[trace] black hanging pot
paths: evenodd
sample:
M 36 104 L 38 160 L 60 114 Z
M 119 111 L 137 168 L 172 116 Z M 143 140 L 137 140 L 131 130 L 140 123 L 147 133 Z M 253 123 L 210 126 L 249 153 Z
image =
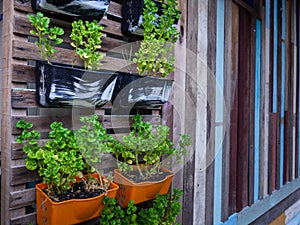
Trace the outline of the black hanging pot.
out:
M 162 78 L 147 76 L 142 76 L 137 74 L 133 74 L 124 72 L 116 72 L 118 77 L 112 98 L 112 102 L 114 107 L 128 108 L 141 108 L 146 107 L 155 108 L 160 106 L 167 102 L 172 90 L 173 84 L 173 80 L 170 80 Z
M 126 36 L 137 39 L 143 39 L 143 36 L 144 30 L 142 26 L 143 20 L 143 16 L 144 0 L 124 0 L 122 4 L 122 20 L 121 27 L 122 33 Z M 163 15 L 163 9 L 162 5 L 166 3 L 164 3 L 153 0 L 153 1 L 156 5 L 159 11 L 155 14 L 157 18 L 162 15 Z M 174 18 L 175 22 L 174 21 L 175 26 L 178 22 L 178 18 Z
M 49 64 L 43 61 L 36 61 L 36 99 L 39 104 L 44 107 L 56 107 L 89 106 L 101 107 L 111 100 L 117 79 L 116 75 L 110 72 L 88 71 L 82 69 L 60 64 Z
M 54 0 L 31 0 L 31 4 L 33 9 L 39 11 L 48 12 L 54 14 L 66 15 L 75 18 L 86 20 L 94 20 L 100 21 L 103 16 L 105 15 L 108 10 L 109 5 L 111 0 Z

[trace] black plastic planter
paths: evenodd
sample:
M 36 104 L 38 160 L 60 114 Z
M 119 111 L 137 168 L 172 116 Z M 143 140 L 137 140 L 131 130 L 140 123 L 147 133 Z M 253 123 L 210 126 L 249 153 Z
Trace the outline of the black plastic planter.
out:
M 129 108 L 137 108 L 146 107 L 155 108 L 160 106 L 167 102 L 173 87 L 173 80 L 171 80 L 160 78 L 127 73 L 121 72 L 115 72 L 118 74 L 118 78 L 113 95 L 112 102 L 114 107 Z
M 143 16 L 144 0 L 124 0 L 122 4 L 122 24 L 121 29 L 123 34 L 129 37 L 137 39 L 143 39 L 143 35 L 144 31 L 142 26 L 143 20 Z M 157 1 L 152 1 L 157 5 L 158 11 L 155 15 L 157 16 L 157 18 L 162 15 L 163 15 L 163 9 L 162 5 L 165 4 Z M 175 22 L 174 26 L 178 23 L 178 19 L 174 18 Z
M 31 0 L 32 9 L 36 10 L 50 13 L 55 14 L 66 15 L 75 18 L 86 20 L 94 20 L 100 21 L 107 11 L 111 0 L 92 0 L 94 1 L 88 0 Z
M 36 97 L 39 104 L 44 107 L 56 107 L 89 106 L 101 107 L 111 100 L 117 79 L 116 75 L 110 72 L 88 71 L 81 69 L 59 64 L 49 64 L 43 61 L 36 61 Z

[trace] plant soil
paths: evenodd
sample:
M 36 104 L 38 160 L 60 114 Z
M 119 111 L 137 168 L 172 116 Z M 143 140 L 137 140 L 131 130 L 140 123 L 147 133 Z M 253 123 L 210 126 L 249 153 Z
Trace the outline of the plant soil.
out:
M 163 171 L 162 170 L 158 173 L 151 175 L 151 177 L 147 178 L 141 177 L 138 170 L 134 170 L 132 171 L 126 171 L 126 175 L 125 173 L 122 173 L 124 176 L 128 178 L 132 181 L 136 183 L 145 182 L 156 182 L 164 180 L 168 175 L 172 174 L 171 172 Z
M 96 185 L 92 188 L 87 186 L 86 183 L 87 182 L 81 181 L 80 182 L 74 183 L 71 189 L 67 192 L 62 193 L 53 195 L 47 188 L 43 189 L 43 191 L 46 195 L 50 197 L 52 201 L 56 202 L 60 202 L 73 199 L 83 199 L 92 198 L 100 195 L 106 192 L 100 185 Z

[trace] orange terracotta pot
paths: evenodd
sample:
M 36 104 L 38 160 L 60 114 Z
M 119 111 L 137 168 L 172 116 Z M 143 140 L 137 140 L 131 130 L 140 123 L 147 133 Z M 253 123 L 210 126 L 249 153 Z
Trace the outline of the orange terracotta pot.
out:
M 124 208 L 127 207 L 130 200 L 133 200 L 135 205 L 136 204 L 140 203 L 156 198 L 157 194 L 167 194 L 171 184 L 174 174 L 166 168 L 162 168 L 163 171 L 172 173 L 170 175 L 166 176 L 163 180 L 155 182 L 150 181 L 148 182 L 144 182 L 136 183 L 132 181 L 128 178 L 124 176 L 120 173 L 119 169 L 114 169 L 114 182 L 118 184 L 119 186 L 116 197 L 118 204 Z
M 41 190 L 48 186 L 45 184 L 41 183 L 36 185 L 37 224 L 42 225 L 67 225 L 75 224 L 89 220 L 97 217 L 100 215 L 100 211 L 104 208 L 103 199 L 106 194 L 102 194 L 96 197 L 85 199 L 73 199 L 65 201 L 59 202 L 54 202 Z M 110 197 L 114 198 L 118 189 L 118 185 L 112 182 L 110 184 L 110 190 L 108 190 L 106 195 Z M 93 174 L 92 176 L 99 179 L 99 174 Z

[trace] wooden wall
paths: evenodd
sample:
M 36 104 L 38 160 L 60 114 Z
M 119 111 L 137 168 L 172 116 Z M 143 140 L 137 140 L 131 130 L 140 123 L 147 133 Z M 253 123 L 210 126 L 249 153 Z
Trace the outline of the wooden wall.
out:
M 20 130 L 16 129 L 15 125 L 18 120 L 23 119 L 34 123 L 34 128 L 42 132 L 47 132 L 49 129 L 49 124 L 54 121 L 62 121 L 66 127 L 72 127 L 75 117 L 82 113 L 94 113 L 98 114 L 105 127 L 109 129 L 113 133 L 124 132 L 123 130 L 128 127 L 130 114 L 145 114 L 144 119 L 149 121 L 154 124 L 161 123 L 161 109 L 142 109 L 129 111 L 125 111 L 124 114 L 109 104 L 99 109 L 70 109 L 54 108 L 48 109 L 42 108 L 35 102 L 35 75 L 34 64 L 35 60 L 40 59 L 37 46 L 33 43 L 31 36 L 29 32 L 32 28 L 26 16 L 29 13 L 33 13 L 31 6 L 30 0 L 4 0 L 3 46 L 3 97 L 2 102 L 3 106 L 2 115 L 2 152 L 1 167 L 2 171 L 1 178 L 1 224 L 27 225 L 29 222 L 35 223 L 35 194 L 34 181 L 41 181 L 36 172 L 28 171 L 25 167 L 25 156 L 22 150 L 22 146 L 14 141 L 19 133 L 20 135 Z M 103 38 L 102 50 L 105 55 L 103 62 L 103 69 L 119 69 L 126 65 L 125 61 L 122 58 L 113 56 L 110 51 L 131 41 L 122 35 L 120 22 L 121 16 L 121 5 L 122 1 L 112 0 L 110 6 L 108 14 L 99 22 L 105 27 Z M 70 39 L 68 36 L 70 34 L 71 22 L 62 18 L 51 18 L 52 24 L 60 26 L 66 30 L 64 36 L 65 44 L 59 48 L 58 55 L 54 62 L 71 64 L 73 59 L 73 54 L 69 47 Z M 78 61 L 76 65 L 82 65 L 82 62 Z

